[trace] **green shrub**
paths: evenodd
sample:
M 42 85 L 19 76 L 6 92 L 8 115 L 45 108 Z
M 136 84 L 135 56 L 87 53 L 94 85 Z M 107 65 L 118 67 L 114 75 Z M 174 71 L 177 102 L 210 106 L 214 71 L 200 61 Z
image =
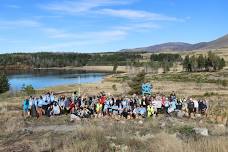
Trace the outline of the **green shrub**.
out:
M 192 126 L 183 126 L 177 129 L 179 133 L 183 135 L 188 136 L 194 135 L 194 131 Z
M 145 77 L 146 75 L 145 71 L 141 71 L 143 72 L 138 73 L 135 77 L 134 76 L 128 84 L 131 89 L 132 90 L 128 93 L 131 94 L 141 94 L 141 86 L 144 82 L 146 79 Z
M 7 77 L 5 74 L 0 74 L 0 93 L 3 93 L 9 90 L 10 85 Z
M 115 92 L 117 89 L 116 85 L 114 84 L 113 83 L 112 88 Z
M 36 91 L 35 90 L 33 86 L 31 85 L 26 85 L 28 86 L 24 85 L 22 87 L 22 91 L 28 95 L 32 95 L 35 94 Z

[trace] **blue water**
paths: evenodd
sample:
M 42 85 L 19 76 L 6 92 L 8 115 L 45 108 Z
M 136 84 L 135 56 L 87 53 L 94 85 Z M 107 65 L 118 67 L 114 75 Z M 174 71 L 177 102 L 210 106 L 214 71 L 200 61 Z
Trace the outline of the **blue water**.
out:
M 108 74 L 102 73 L 87 73 L 82 71 L 56 70 L 33 70 L 35 71 L 25 72 L 19 72 L 8 74 L 8 77 L 10 85 L 10 89 L 13 90 L 19 90 L 21 89 L 23 85 L 29 85 L 31 84 L 35 89 L 39 89 L 43 88 L 56 86 L 61 85 L 66 85 L 84 83 L 95 83 L 101 81 L 104 77 L 104 76 Z

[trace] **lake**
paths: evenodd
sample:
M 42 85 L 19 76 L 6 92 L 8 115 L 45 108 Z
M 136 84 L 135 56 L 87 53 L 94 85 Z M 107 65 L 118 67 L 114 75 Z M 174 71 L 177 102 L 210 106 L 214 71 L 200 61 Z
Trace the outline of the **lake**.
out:
M 66 70 L 33 70 L 31 71 L 11 71 L 7 73 L 10 85 L 10 90 L 17 91 L 15 90 L 20 90 L 23 85 L 29 85 L 31 84 L 35 89 L 39 89 L 43 88 L 56 86 L 61 85 L 66 85 L 84 83 L 95 83 L 100 81 L 108 74 L 106 73 L 100 73 L 92 72 L 94 73 L 84 71 Z

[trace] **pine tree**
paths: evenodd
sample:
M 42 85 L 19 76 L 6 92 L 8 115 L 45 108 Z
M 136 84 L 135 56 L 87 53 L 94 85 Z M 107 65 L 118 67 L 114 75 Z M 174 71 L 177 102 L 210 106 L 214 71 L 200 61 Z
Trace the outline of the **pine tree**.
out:
M 186 71 L 191 72 L 192 71 L 192 67 L 189 56 L 188 54 L 186 57 L 185 55 L 185 58 L 183 62 L 183 66 Z
M 114 63 L 113 69 L 113 73 L 117 73 L 118 64 L 116 63 Z
M 3 93 L 9 90 L 9 85 L 10 87 L 7 76 L 4 74 L 0 74 L 0 93 Z
M 128 93 L 133 94 L 141 94 L 141 87 L 142 85 L 145 81 L 145 75 L 146 75 L 145 71 L 141 71 L 143 72 L 138 73 L 135 77 L 134 76 L 128 84 L 131 89 L 132 90 Z
M 219 64 L 219 70 L 224 68 L 222 67 L 225 67 L 225 61 L 222 57 L 222 59 L 220 59 Z
M 204 67 L 205 63 L 204 64 L 205 60 L 202 54 L 197 58 L 197 67 L 200 72 Z

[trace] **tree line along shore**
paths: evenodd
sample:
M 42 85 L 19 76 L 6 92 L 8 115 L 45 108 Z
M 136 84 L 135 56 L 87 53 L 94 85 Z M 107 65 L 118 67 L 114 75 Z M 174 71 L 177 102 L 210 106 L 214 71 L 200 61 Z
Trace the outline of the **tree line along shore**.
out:
M 143 67 L 149 67 L 155 69 L 162 68 L 166 73 L 176 64 L 182 65 L 186 71 L 192 72 L 195 71 L 214 71 L 222 69 L 226 65 L 224 58 L 218 56 L 210 51 L 205 55 L 186 55 L 185 57 L 181 56 L 181 53 L 154 53 L 150 54 L 141 52 L 127 52 L 105 53 L 88 54 L 84 53 L 52 53 L 48 52 L 36 53 L 22 53 L 4 54 L 0 54 L 0 70 L 11 70 L 41 68 L 48 68 L 77 67 L 83 69 L 90 69 L 87 67 L 102 66 L 112 66 L 116 67 L 120 66 Z M 110 69 L 107 70 L 110 71 Z

